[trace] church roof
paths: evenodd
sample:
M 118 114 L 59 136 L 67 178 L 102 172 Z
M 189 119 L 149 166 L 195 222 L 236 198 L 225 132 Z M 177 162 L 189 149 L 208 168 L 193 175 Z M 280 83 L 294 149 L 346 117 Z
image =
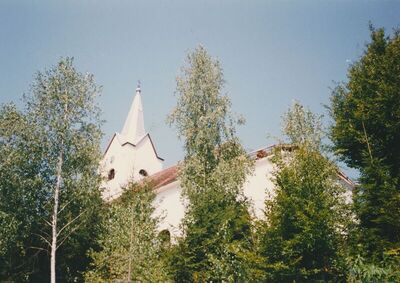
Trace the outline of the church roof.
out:
M 148 177 L 150 182 L 154 185 L 154 189 L 157 189 L 161 187 L 165 186 L 178 180 L 178 165 L 175 165 L 160 171 Z M 287 144 L 280 144 L 278 145 L 274 145 L 256 150 L 249 153 L 250 157 L 256 159 L 254 160 L 259 160 L 269 156 L 273 154 L 273 150 L 279 146 L 282 150 L 291 151 L 295 150 L 298 147 L 293 145 Z M 338 175 L 341 180 L 351 187 L 355 187 L 355 183 L 341 171 L 338 171 Z
M 143 108 L 141 98 L 141 89 L 139 84 L 136 89 L 136 93 L 132 102 L 130 110 L 126 119 L 123 127 L 121 133 L 115 133 L 108 144 L 104 154 L 105 155 L 113 141 L 116 137 L 121 146 L 129 145 L 135 147 L 143 141 L 147 137 L 148 137 L 153 148 L 155 154 L 158 159 L 163 161 L 165 160 L 158 155 L 153 142 L 150 136 L 150 134 L 145 131 L 144 125 L 144 121 Z
M 154 185 L 154 189 L 156 189 L 162 187 L 178 180 L 178 165 L 175 165 L 160 171 L 150 176 L 148 180 Z M 278 145 L 275 145 L 263 148 L 250 152 L 249 155 L 251 158 L 255 158 L 255 160 L 263 159 L 263 158 L 268 156 L 272 154 L 272 150 Z M 289 145 L 281 145 L 283 149 L 289 150 L 293 149 L 293 146 Z
M 147 137 L 149 138 L 151 144 L 155 154 L 157 158 L 161 160 L 162 161 L 164 161 L 164 159 L 159 156 L 157 152 L 153 142 L 149 133 L 146 134 L 139 139 L 137 141 L 135 144 L 128 141 L 120 134 L 116 133 L 114 133 L 113 137 L 112 137 L 107 146 L 105 151 L 104 152 L 103 156 L 105 156 L 112 143 L 116 137 L 121 146 L 124 146 L 129 145 L 135 147 L 139 144 Z
M 149 181 L 154 185 L 154 189 L 156 189 L 169 184 L 173 182 L 177 181 L 178 171 L 178 165 L 175 165 L 160 171 L 150 176 L 149 177 Z

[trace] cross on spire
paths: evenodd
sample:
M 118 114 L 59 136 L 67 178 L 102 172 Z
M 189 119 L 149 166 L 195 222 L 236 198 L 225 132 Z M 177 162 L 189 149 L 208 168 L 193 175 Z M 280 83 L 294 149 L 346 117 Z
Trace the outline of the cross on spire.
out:
M 141 93 L 141 81 L 139 80 L 138 79 L 136 91 L 138 94 L 138 92 Z

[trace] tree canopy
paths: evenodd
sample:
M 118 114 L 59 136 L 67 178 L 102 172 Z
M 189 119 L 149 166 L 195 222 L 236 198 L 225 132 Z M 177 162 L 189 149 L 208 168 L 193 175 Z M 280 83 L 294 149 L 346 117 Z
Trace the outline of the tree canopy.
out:
M 179 96 L 177 105 L 168 120 L 175 125 L 180 136 L 184 139 L 185 159 L 180 165 L 179 177 L 183 191 L 183 197 L 188 200 L 184 219 L 182 224 L 183 232 L 183 237 L 178 241 L 173 258 L 173 265 L 175 280 L 181 282 L 220 280 L 232 282 L 243 282 L 249 278 L 246 257 L 251 251 L 251 219 L 248 209 L 248 204 L 242 193 L 241 189 L 247 175 L 251 172 L 252 164 L 235 134 L 235 124 L 237 120 L 230 114 L 230 102 L 227 96 L 221 95 L 224 82 L 221 68 L 219 62 L 210 57 L 203 47 L 199 47 L 187 56 L 187 65 L 182 68 L 182 75 L 177 78 L 177 92 Z
M 55 66 L 43 72 L 38 72 L 30 91 L 24 98 L 25 108 L 21 111 L 12 105 L 5 105 L 0 112 L 0 154 L 2 159 L 0 173 L 0 205 L 1 217 L 8 219 L 10 224 L 0 228 L 6 234 L 10 235 L 5 245 L 4 263 L 0 267 L 3 278 L 7 280 L 43 282 L 49 280 L 51 268 L 52 277 L 68 282 L 81 278 L 80 272 L 88 266 L 89 260 L 85 253 L 94 244 L 99 227 L 99 221 L 102 202 L 98 188 L 100 179 L 97 170 L 100 155 L 99 142 L 101 136 L 100 125 L 100 112 L 95 102 L 99 92 L 92 75 L 83 75 L 74 68 L 72 58 L 61 59 Z M 50 259 L 55 260 L 50 269 Z M 59 259 L 56 265 L 56 253 Z
M 389 168 L 391 176 L 398 177 L 400 173 L 400 121 L 400 38 L 399 31 L 395 31 L 392 37 L 386 35 L 383 29 L 375 29 L 371 26 L 371 41 L 366 46 L 363 56 L 356 62 L 351 65 L 348 71 L 348 82 L 339 84 L 334 90 L 331 99 L 331 114 L 334 121 L 332 127 L 331 136 L 335 149 L 339 155 L 349 166 L 360 169 L 364 168 L 366 160 L 372 157 L 380 160 Z
M 90 282 L 169 282 L 167 270 L 162 256 L 163 240 L 158 236 L 157 225 L 160 219 L 153 216 L 155 208 L 153 203 L 155 196 L 151 183 L 146 183 L 140 184 L 130 183 L 121 197 L 108 205 L 106 216 L 103 218 L 104 224 L 104 229 L 99 238 L 98 243 L 100 248 L 97 250 L 91 250 L 90 255 L 93 260 L 92 267 L 85 275 L 85 281 Z
M 349 214 L 345 204 L 345 189 L 338 179 L 338 169 L 321 151 L 321 118 L 315 115 L 296 102 L 290 110 L 285 114 L 283 131 L 289 139 L 293 150 L 289 151 L 278 146 L 272 160 L 276 166 L 275 179 L 276 188 L 273 197 L 266 200 L 266 220 L 262 224 L 259 231 L 262 236 L 260 247 L 261 254 L 265 260 L 265 268 L 268 280 L 272 282 L 315 281 L 337 281 L 342 280 L 344 275 L 343 258 L 344 235 Z
M 335 149 L 341 159 L 351 167 L 356 168 L 360 171 L 360 183 L 355 191 L 354 198 L 355 209 L 359 222 L 358 244 L 363 245 L 362 249 L 369 257 L 373 255 L 381 258 L 385 250 L 400 247 L 400 111 L 400 37 L 399 30 L 395 30 L 391 36 L 386 35 L 384 29 L 376 29 L 371 26 L 371 40 L 366 46 L 364 53 L 358 61 L 351 65 L 348 71 L 348 82 L 339 84 L 333 91 L 331 99 L 331 114 L 333 121 L 331 136 Z

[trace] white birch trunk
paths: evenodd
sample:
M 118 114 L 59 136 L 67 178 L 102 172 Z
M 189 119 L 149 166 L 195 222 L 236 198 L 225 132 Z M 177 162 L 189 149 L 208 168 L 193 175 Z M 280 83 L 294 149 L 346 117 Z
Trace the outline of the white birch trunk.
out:
M 57 226 L 58 217 L 59 197 L 61 183 L 62 177 L 61 179 L 63 160 L 63 153 L 64 141 L 62 137 L 61 139 L 60 146 L 60 150 L 58 162 L 57 167 L 57 178 L 56 185 L 54 193 L 54 207 L 52 221 L 52 235 L 51 250 L 50 271 L 51 279 L 51 283 L 56 283 L 56 261 L 57 239 L 58 235 Z M 68 105 L 68 101 L 64 106 L 64 114 L 63 119 L 65 123 L 67 117 Z
M 132 261 L 132 256 L 133 240 L 134 234 L 133 236 L 134 221 L 133 216 L 134 218 L 133 212 L 131 216 L 132 217 L 131 221 L 130 238 L 129 254 L 128 271 L 128 276 L 127 281 L 128 283 L 132 282 L 131 279 L 131 273 L 132 265 L 131 267 Z
M 55 189 L 54 194 L 54 207 L 52 221 L 52 231 L 51 254 L 51 260 L 50 265 L 51 273 L 51 283 L 55 283 L 56 281 L 56 260 L 57 238 L 57 224 L 58 216 L 59 198 L 59 194 L 61 182 L 61 174 L 63 159 L 62 148 L 61 150 L 57 166 L 57 180 Z M 63 145 L 63 141 L 61 144 L 61 149 Z

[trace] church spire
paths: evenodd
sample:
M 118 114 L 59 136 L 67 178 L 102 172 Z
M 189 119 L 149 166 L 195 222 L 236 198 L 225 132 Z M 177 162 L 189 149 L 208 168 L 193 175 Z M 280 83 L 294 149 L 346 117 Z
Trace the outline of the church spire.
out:
M 136 89 L 136 94 L 133 100 L 129 113 L 127 117 L 121 133 L 128 141 L 134 144 L 142 137 L 145 135 L 144 122 L 143 114 L 143 110 L 141 98 L 141 93 L 140 80 Z

